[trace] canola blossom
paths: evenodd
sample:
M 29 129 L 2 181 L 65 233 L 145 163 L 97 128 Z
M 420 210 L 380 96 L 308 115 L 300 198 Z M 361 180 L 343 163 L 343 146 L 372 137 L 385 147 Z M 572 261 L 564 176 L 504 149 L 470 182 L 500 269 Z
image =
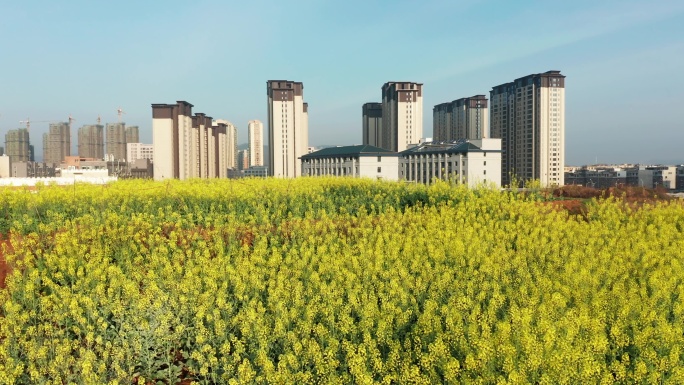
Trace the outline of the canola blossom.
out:
M 294 180 L 122 181 L 106 186 L 42 186 L 37 189 L 0 190 L 0 232 L 6 236 L 2 253 L 12 269 L 0 294 L 0 384 L 174 384 L 183 380 L 201 384 L 471 384 L 684 383 L 684 206 L 678 201 L 631 207 L 614 198 L 588 201 L 586 216 L 574 216 L 541 204 L 542 196 L 438 183 L 430 187 L 344 178 L 298 179 Z

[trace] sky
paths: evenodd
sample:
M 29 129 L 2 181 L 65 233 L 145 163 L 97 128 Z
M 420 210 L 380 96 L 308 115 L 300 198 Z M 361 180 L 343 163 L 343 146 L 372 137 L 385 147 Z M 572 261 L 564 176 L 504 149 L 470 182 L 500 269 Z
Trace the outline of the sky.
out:
M 312 146 L 357 144 L 361 142 L 361 105 L 381 99 L 381 86 L 388 81 L 408 81 L 424 83 L 424 137 L 432 136 L 432 107 L 437 104 L 490 91 L 492 87 L 530 74 L 559 69 L 566 77 L 566 166 L 600 163 L 684 164 L 684 0 L 523 1 L 497 0 L 403 0 L 175 1 L 72 1 L 0 0 L 0 135 L 22 126 L 21 120 L 31 119 L 30 136 L 38 155 L 42 154 L 42 136 L 51 120 L 65 121 L 73 115 L 72 141 L 75 154 L 77 129 L 83 125 L 117 121 L 117 108 L 123 108 L 126 125 L 139 125 L 141 142 L 152 143 L 151 104 L 186 100 L 194 105 L 193 112 L 202 112 L 217 119 L 228 119 L 238 127 L 240 144 L 247 141 L 247 121 L 256 119 L 267 122 L 266 80 L 281 79 L 304 82 L 304 100 L 309 103 L 309 142 Z

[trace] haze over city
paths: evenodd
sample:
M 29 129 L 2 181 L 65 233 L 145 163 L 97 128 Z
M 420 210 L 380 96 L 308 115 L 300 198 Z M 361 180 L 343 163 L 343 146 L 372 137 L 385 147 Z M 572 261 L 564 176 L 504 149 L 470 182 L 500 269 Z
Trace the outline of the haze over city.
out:
M 309 142 L 312 146 L 361 143 L 361 104 L 380 100 L 382 84 L 391 79 L 424 83 L 424 136 L 432 135 L 432 105 L 476 94 L 488 95 L 492 87 L 525 75 L 561 69 L 566 79 L 566 164 L 611 163 L 683 163 L 684 111 L 678 104 L 684 97 L 684 39 L 684 1 L 527 2 L 481 1 L 379 1 L 317 2 L 313 1 L 228 3 L 207 1 L 165 3 L 122 1 L 113 3 L 25 1 L 3 4 L 0 22 L 0 52 L 4 53 L 0 68 L 0 135 L 22 126 L 19 121 L 31 118 L 31 139 L 40 155 L 42 133 L 47 132 L 48 120 L 66 121 L 70 114 L 76 119 L 72 131 L 84 124 L 94 124 L 99 114 L 103 123 L 117 121 L 117 108 L 123 108 L 126 125 L 139 125 L 141 142 L 152 143 L 150 104 L 190 100 L 198 111 L 233 122 L 239 128 L 239 143 L 246 142 L 247 121 L 257 119 L 266 122 L 266 80 L 271 79 L 295 79 L 303 83 L 309 108 Z

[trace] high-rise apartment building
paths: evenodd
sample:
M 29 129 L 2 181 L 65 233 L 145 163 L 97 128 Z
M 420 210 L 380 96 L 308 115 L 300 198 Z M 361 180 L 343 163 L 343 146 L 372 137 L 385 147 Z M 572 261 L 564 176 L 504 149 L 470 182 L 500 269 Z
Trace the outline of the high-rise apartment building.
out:
M 226 145 L 226 162 L 228 169 L 238 169 L 238 132 L 237 127 L 228 120 L 219 119 L 214 121 L 214 125 L 220 123 L 225 125 Z
M 391 151 L 399 152 L 407 149 L 410 144 L 417 144 L 423 135 L 423 99 L 422 90 L 423 86 L 421 83 L 405 82 L 387 82 L 382 87 L 382 145 L 378 147 L 387 149 Z
M 301 175 L 301 157 L 307 153 L 308 145 L 308 104 L 303 102 L 303 83 L 284 80 L 267 80 L 269 144 L 269 175 L 277 177 L 297 177 Z
M 476 95 L 472 97 L 458 99 L 452 102 L 450 134 L 452 140 L 464 139 L 477 140 L 489 137 L 488 112 L 488 102 L 485 95 Z
M 370 102 L 372 103 L 365 103 L 362 107 L 362 143 L 365 145 L 369 145 L 379 147 L 381 146 L 382 138 L 382 103 Z
M 197 113 L 192 117 L 192 104 L 184 101 L 179 101 L 175 104 L 152 104 L 153 122 L 152 126 L 153 134 L 154 179 L 159 180 L 174 178 L 180 179 L 197 178 L 224 178 L 228 176 L 228 169 L 236 167 L 237 137 L 237 129 L 227 121 L 221 120 L 213 121 L 212 118 L 202 113 Z
M 450 132 L 451 124 L 452 110 L 453 102 L 448 102 L 435 105 L 433 108 L 433 140 L 436 142 L 444 142 L 453 140 Z
M 104 159 L 104 126 L 97 124 L 99 125 L 85 125 L 78 129 L 78 157 L 100 159 Z
M 245 149 L 246 150 L 239 150 L 238 153 L 238 170 L 245 170 L 249 168 L 250 166 L 250 151 Z
M 433 109 L 433 141 L 451 141 L 463 139 L 475 140 L 489 137 L 488 115 L 487 100 L 484 95 L 476 95 L 472 97 L 458 99 L 453 101 L 436 105 Z
M 70 127 L 69 123 L 63 122 L 58 123 L 51 123 L 49 126 L 48 132 L 43 134 L 43 162 L 49 165 L 59 165 L 67 156 L 71 156 L 71 146 Z
M 139 127 L 137 126 L 128 126 L 125 128 L 126 138 L 126 143 L 138 143 L 140 142 L 139 137 Z
M 126 132 L 125 123 L 121 122 L 117 123 L 107 123 L 105 131 L 106 157 L 110 160 L 116 160 L 125 161 L 126 157 Z
M 512 175 L 520 182 L 536 179 L 540 181 L 542 186 L 564 185 L 565 141 L 565 76 L 558 71 L 549 71 L 541 74 L 534 74 L 519 78 L 510 83 L 495 86 L 490 93 L 491 107 L 490 111 L 491 137 L 502 139 L 502 185 L 510 185 Z
M 29 133 L 27 128 L 18 128 L 20 129 L 10 130 L 5 134 L 5 154 L 10 157 L 10 162 L 25 162 L 30 161 L 32 156 L 31 153 L 29 138 Z
M 249 158 L 249 166 L 264 166 L 263 146 L 264 148 L 263 137 L 263 124 L 258 120 L 251 120 L 248 124 L 248 136 Z

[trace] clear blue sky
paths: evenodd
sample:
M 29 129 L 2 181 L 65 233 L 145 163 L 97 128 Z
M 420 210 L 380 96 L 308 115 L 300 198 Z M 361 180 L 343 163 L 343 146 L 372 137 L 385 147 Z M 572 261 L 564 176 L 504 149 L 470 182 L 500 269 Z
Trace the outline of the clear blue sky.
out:
M 246 123 L 253 118 L 266 122 L 266 80 L 274 79 L 302 80 L 310 117 L 310 145 L 359 143 L 361 139 L 361 104 L 381 99 L 380 85 L 389 80 L 424 82 L 424 136 L 431 136 L 433 105 L 476 94 L 489 94 L 491 87 L 530 74 L 556 69 L 566 74 L 566 159 L 568 165 L 604 162 L 684 163 L 684 0 L 521 1 L 429 1 L 322 1 L 174 1 L 62 1 L 2 0 L 0 11 L 0 135 L 19 126 L 19 120 L 66 120 L 70 113 L 75 119 L 73 146 L 78 126 L 94 123 L 99 113 L 104 122 L 116 122 L 116 108 L 123 107 L 127 125 L 140 125 L 142 141 L 151 143 L 151 103 L 171 103 L 183 99 L 195 104 L 194 111 L 230 120 L 239 127 L 240 143 L 246 142 Z M 48 123 L 33 123 L 30 134 L 38 154 L 42 154 L 42 135 Z

